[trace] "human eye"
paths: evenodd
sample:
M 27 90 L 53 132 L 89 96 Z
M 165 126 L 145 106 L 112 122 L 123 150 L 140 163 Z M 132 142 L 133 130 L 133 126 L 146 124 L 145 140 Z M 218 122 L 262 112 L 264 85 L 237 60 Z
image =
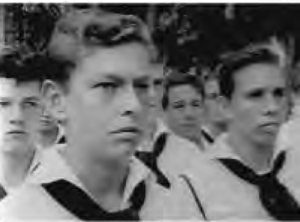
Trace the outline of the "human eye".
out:
M 261 90 L 256 90 L 249 92 L 247 95 L 248 98 L 253 99 L 258 99 L 262 97 L 263 95 L 263 91 Z
M 138 82 L 134 84 L 134 87 L 139 90 L 145 91 L 149 89 L 150 87 L 150 86 L 149 82 L 145 81 L 140 81 L 142 82 Z
M 181 109 L 184 108 L 184 104 L 182 103 L 174 103 L 173 106 L 173 108 L 177 109 Z
M 117 89 L 119 85 L 120 84 L 115 83 L 117 82 L 109 81 L 102 81 L 104 82 L 100 82 L 93 85 L 92 88 L 100 88 L 106 91 L 113 91 Z
M 0 107 L 4 108 L 9 106 L 10 104 L 10 102 L 8 101 L 0 101 Z
M 138 83 L 140 84 L 136 84 L 136 88 L 141 89 L 148 89 L 149 88 L 149 84 L 145 83 Z
M 37 108 L 41 105 L 40 104 L 38 101 L 28 100 L 30 101 L 26 101 L 23 103 L 24 107 L 29 108 Z
M 217 93 L 210 93 L 212 94 L 208 94 L 207 97 L 209 100 L 214 100 L 218 98 L 219 94 Z
M 201 106 L 201 102 L 199 101 L 193 101 L 192 104 L 193 108 L 194 107 L 200 108 Z
M 282 88 L 279 88 L 274 91 L 274 96 L 278 98 L 281 98 L 286 97 L 287 93 L 287 91 L 286 90 Z
M 163 79 L 155 79 L 153 83 L 155 88 L 159 88 L 163 86 L 163 81 L 164 83 Z

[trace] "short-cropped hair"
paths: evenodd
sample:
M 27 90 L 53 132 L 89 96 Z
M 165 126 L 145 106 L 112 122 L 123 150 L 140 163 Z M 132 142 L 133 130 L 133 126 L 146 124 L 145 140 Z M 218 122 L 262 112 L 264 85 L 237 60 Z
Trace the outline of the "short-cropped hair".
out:
M 220 90 L 221 95 L 225 97 L 230 99 L 234 91 L 235 87 L 235 74 L 242 69 L 255 64 L 273 64 L 284 69 L 288 70 L 289 62 L 290 60 L 283 46 L 276 42 L 275 46 L 272 42 L 264 44 L 255 44 L 247 47 L 239 51 L 226 54 L 221 59 L 220 65 L 217 67 L 216 72 L 218 73 Z
M 172 89 L 174 87 L 184 85 L 188 85 L 195 89 L 199 94 L 199 97 L 204 98 L 204 91 L 202 82 L 200 78 L 200 77 L 197 76 L 184 73 L 179 73 L 175 71 L 176 72 L 173 72 L 166 77 L 165 84 L 165 88 L 164 93 L 162 99 L 162 107 L 164 110 L 168 107 L 169 103 L 169 95 L 170 89 Z
M 145 45 L 151 54 L 154 62 L 159 56 L 152 40 L 150 32 L 145 24 L 138 18 L 131 15 L 126 15 L 109 12 L 93 8 L 91 9 L 77 9 L 65 14 L 58 21 L 55 26 L 54 31 L 47 47 L 46 53 L 49 59 L 49 65 L 54 71 L 52 74 L 52 78 L 60 83 L 64 83 L 68 80 L 70 72 L 76 65 L 79 60 L 92 53 L 97 48 L 111 48 L 122 45 L 132 43 L 137 43 Z
M 37 82 L 42 83 L 45 78 L 43 65 L 44 57 L 38 54 L 24 55 L 18 51 L 14 50 L 9 50 L 4 52 L 0 56 L 0 78 L 14 79 L 17 83 L 32 82 Z

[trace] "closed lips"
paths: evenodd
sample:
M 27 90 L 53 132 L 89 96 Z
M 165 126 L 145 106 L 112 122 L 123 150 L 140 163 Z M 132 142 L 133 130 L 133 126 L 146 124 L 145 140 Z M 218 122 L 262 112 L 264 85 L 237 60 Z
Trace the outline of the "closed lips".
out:
M 13 130 L 6 133 L 9 134 L 26 134 L 26 132 L 25 131 L 17 130 Z
M 269 122 L 271 123 L 267 123 L 260 125 L 263 127 L 278 127 L 279 125 L 280 124 L 273 122 Z
M 262 124 L 260 127 L 264 129 L 269 129 L 274 130 L 279 128 L 280 124 L 276 123 L 265 123 L 267 124 Z
M 124 133 L 134 133 L 139 134 L 140 132 L 140 130 L 138 128 L 134 127 L 124 127 L 126 128 L 122 128 L 118 130 L 112 131 L 113 134 Z

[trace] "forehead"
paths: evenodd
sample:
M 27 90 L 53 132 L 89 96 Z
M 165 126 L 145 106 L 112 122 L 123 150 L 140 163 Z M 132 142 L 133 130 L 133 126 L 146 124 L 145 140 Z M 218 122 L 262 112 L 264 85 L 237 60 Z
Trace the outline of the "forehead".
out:
M 83 59 L 79 63 L 75 72 L 80 73 L 80 78 L 99 77 L 104 77 L 111 74 L 116 75 L 122 78 L 135 78 L 152 77 L 156 75 L 162 75 L 161 69 L 158 69 L 159 65 L 152 62 L 152 56 L 149 51 L 147 47 L 141 44 L 135 43 L 128 44 L 109 48 L 98 48 L 96 49 Z
M 258 89 L 269 89 L 281 87 L 286 87 L 286 78 L 284 74 L 284 70 L 278 66 L 274 64 L 269 64 L 265 63 L 267 64 L 254 64 L 240 70 L 235 74 L 235 92 L 242 91 L 246 91 Z
M 169 93 L 169 97 L 171 101 L 181 100 L 196 99 L 201 99 L 201 96 L 194 87 L 188 84 L 183 84 L 181 85 L 177 85 L 170 88 Z
M 36 97 L 40 96 L 40 83 L 38 82 L 26 82 L 18 83 L 15 79 L 1 78 L 0 79 L 0 97 L 3 98 L 13 98 L 11 97 L 17 98 Z

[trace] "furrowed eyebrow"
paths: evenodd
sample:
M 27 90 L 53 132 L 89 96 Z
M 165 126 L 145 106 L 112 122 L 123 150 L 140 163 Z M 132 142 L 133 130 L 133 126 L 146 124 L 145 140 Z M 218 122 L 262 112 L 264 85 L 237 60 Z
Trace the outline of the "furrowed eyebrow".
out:
M 9 101 L 11 99 L 8 97 L 0 97 L 0 100 L 3 101 Z
M 148 82 L 151 78 L 147 76 L 143 76 L 145 77 L 140 77 L 134 80 L 134 82 Z
M 124 81 L 125 80 L 117 75 L 113 74 L 108 74 L 102 77 L 102 78 L 97 80 L 97 82 L 108 81 L 112 81 L 118 83 L 123 83 Z
M 40 98 L 32 96 L 33 97 L 27 97 L 23 100 L 39 101 L 40 101 Z
M 115 74 L 107 74 L 104 76 L 99 80 L 97 81 L 104 81 L 108 80 L 120 83 L 122 83 L 128 80 L 126 79 L 125 79 Z M 146 82 L 150 80 L 151 78 L 148 76 L 141 76 L 143 77 L 139 77 L 131 80 L 134 81 L 132 82 L 137 83 Z
M 24 98 L 23 101 L 26 102 L 36 102 L 37 103 L 42 104 L 42 102 L 40 98 L 34 97 L 26 97 L 28 98 Z
M 248 92 L 247 95 L 252 96 L 257 96 L 263 94 L 265 91 L 265 89 L 261 88 L 257 88 L 259 89 L 254 89 Z
M 172 103 L 176 105 L 177 104 L 181 104 L 185 103 L 181 100 L 176 100 L 178 101 L 175 101 Z
M 109 79 L 116 81 L 123 81 L 121 80 L 123 79 L 118 76 L 114 74 L 108 74 L 104 76 L 104 78 Z

